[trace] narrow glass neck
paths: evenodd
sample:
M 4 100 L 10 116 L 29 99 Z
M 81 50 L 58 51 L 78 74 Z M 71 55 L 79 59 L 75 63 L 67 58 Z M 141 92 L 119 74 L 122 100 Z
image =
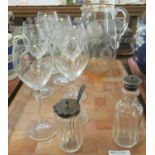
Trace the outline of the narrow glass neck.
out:
M 140 93 L 139 89 L 138 89 L 134 91 L 130 91 L 124 88 L 123 90 L 123 94 L 129 97 L 137 97 Z
M 137 101 L 137 97 L 139 94 L 139 90 L 134 91 L 130 91 L 125 89 L 123 89 L 124 99 L 123 97 L 123 102 L 126 104 L 132 105 L 136 103 Z

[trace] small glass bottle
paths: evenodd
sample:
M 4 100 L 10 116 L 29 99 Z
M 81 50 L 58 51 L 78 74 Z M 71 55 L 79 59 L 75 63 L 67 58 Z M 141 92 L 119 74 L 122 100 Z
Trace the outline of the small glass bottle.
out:
M 76 102 L 78 101 L 74 99 L 61 99 L 54 107 L 54 111 L 57 115 L 56 116 L 56 124 L 58 132 L 59 141 L 59 145 L 61 149 L 65 152 L 71 153 L 75 152 L 79 150 L 83 142 L 83 136 L 81 119 L 80 110 L 80 104 Z
M 123 94 L 124 94 L 124 98 L 116 103 L 115 112 L 115 114 L 113 126 L 113 139 L 116 144 L 122 147 L 126 148 L 130 148 L 137 144 L 138 138 L 138 132 L 142 114 L 143 110 L 143 109 L 142 105 L 138 102 L 137 96 L 139 95 L 139 87 L 142 81 L 139 77 L 130 75 L 126 76 L 125 76 L 123 80 L 124 85 Z

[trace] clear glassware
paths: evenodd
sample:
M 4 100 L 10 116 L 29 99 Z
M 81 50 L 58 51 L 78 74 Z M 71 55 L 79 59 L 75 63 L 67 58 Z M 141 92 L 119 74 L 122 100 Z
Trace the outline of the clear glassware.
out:
M 36 140 L 36 141 L 47 140 L 53 137 L 56 133 L 56 129 L 54 124 L 50 123 L 45 119 L 43 117 L 42 108 L 42 104 L 41 89 L 45 86 L 49 79 L 51 75 L 51 69 L 53 65 L 53 58 L 51 54 L 51 52 L 48 47 L 49 46 L 48 41 L 44 38 L 40 38 L 39 35 L 30 36 L 34 38 L 30 40 L 29 39 L 26 35 L 19 35 L 18 37 L 17 35 L 13 41 L 13 62 L 14 68 L 20 80 L 22 80 L 25 84 L 36 92 L 36 99 L 39 111 L 39 116 L 38 120 L 34 120 L 31 124 L 28 129 L 28 134 L 31 139 Z M 33 104 L 32 107 L 33 109 Z
M 82 23 L 81 25 L 76 25 L 72 26 L 64 27 L 59 31 L 64 37 L 62 37 L 56 38 L 55 42 L 54 43 L 53 52 L 55 61 L 55 65 L 59 72 L 67 78 L 71 83 L 71 81 L 75 81 L 81 74 L 87 65 L 88 64 L 89 56 L 88 48 L 87 43 L 86 35 L 84 27 Z
M 45 16 L 44 18 L 42 17 L 43 18 L 39 17 L 41 18 L 33 17 L 28 17 L 26 21 L 23 22 L 22 33 L 22 35 L 26 35 L 33 45 L 34 43 L 35 45 L 35 41 L 37 41 L 33 39 L 33 36 L 37 35 L 37 32 L 40 36 L 44 37 L 45 35 L 48 39 L 47 35 L 48 37 L 47 33 L 48 34 L 46 25 L 48 25 L 45 22 Z M 46 98 L 54 93 L 54 89 L 50 86 L 44 86 L 41 90 L 42 98 Z M 33 94 L 34 96 L 37 95 L 35 91 L 33 91 Z M 51 20 L 53 16 L 54 19 L 53 15 L 51 18 Z M 43 33 L 44 35 L 44 36 L 42 35 Z M 41 21 L 42 19 L 42 23 Z M 34 55 L 34 52 L 33 53 Z M 51 69 L 52 71 L 52 68 Z
M 61 32 L 61 36 L 65 36 L 64 37 L 58 38 L 55 39 L 53 50 L 55 65 L 57 69 L 64 77 L 68 79 L 69 91 L 65 94 L 65 98 L 76 98 L 78 94 L 78 91 L 74 83 L 76 80 L 82 73 L 86 67 L 88 63 L 89 59 L 89 55 L 87 41 L 86 32 L 83 23 L 80 22 L 75 24 L 75 21 L 72 21 L 72 25 L 60 28 L 59 33 Z M 89 117 L 88 113 L 84 110 L 82 108 L 82 113 L 81 111 L 82 117 L 82 124 L 86 124 L 88 122 L 89 118 Z M 82 95 L 80 102 L 84 101 L 86 99 L 86 95 L 84 92 L 84 95 Z
M 83 142 L 83 131 L 81 122 L 80 107 L 79 103 L 78 102 L 77 104 L 75 99 L 62 99 L 55 105 L 54 106 L 54 110 L 56 114 L 56 124 L 58 132 L 59 143 L 59 147 L 64 151 L 70 153 L 71 153 L 75 152 L 79 150 Z
M 38 25 L 38 29 L 40 33 L 40 35 L 45 36 L 47 37 L 50 43 L 52 43 L 53 35 L 53 33 L 55 29 L 56 25 L 56 20 L 58 15 L 56 11 L 44 12 L 39 11 L 39 12 L 37 13 L 36 22 Z
M 116 58 L 117 50 L 118 49 L 120 40 L 126 29 L 128 25 L 129 17 L 129 16 L 127 12 L 124 8 L 120 7 L 114 7 L 114 5 L 97 4 L 89 5 L 84 4 L 81 9 L 82 11 L 82 19 L 85 25 L 87 33 L 88 38 L 88 42 L 90 54 L 91 60 L 90 58 L 89 66 L 89 70 L 95 73 L 100 73 L 104 74 L 110 71 L 112 67 L 112 61 Z M 117 17 L 118 13 L 124 15 L 121 17 Z M 120 27 L 121 24 L 121 29 Z
M 56 25 L 54 29 L 53 38 L 54 42 L 56 40 L 61 43 L 61 42 L 63 42 L 64 41 L 62 35 L 63 28 L 64 29 L 66 29 L 66 27 L 70 27 L 72 25 L 71 22 L 71 17 L 69 15 L 65 14 L 58 14 L 55 20 L 55 25 Z M 57 85 L 63 85 L 69 83 L 68 77 L 67 79 L 63 74 L 61 74 L 58 70 L 56 66 L 55 67 L 55 73 L 52 77 L 52 82 Z M 61 45 L 63 44 L 59 44 Z
M 61 27 L 70 26 L 71 24 L 71 20 L 69 15 L 65 14 L 57 14 L 57 12 L 53 11 L 51 12 L 38 12 L 37 16 L 36 21 L 38 24 L 38 29 L 40 33 L 42 36 L 46 36 L 49 40 L 49 44 L 50 43 L 52 47 L 53 45 L 53 41 L 56 38 L 60 40 L 64 37 L 61 36 Z M 62 85 L 63 84 L 68 83 L 68 79 L 66 78 L 57 71 L 56 67 L 54 67 L 54 71 L 53 74 L 52 79 L 51 79 L 54 84 Z
M 123 80 L 124 86 L 123 92 L 124 96 L 124 98 L 116 103 L 114 119 L 113 128 L 113 139 L 116 144 L 122 147 L 126 148 L 130 148 L 137 144 L 139 132 L 139 128 L 141 120 L 143 109 L 142 105 L 138 102 L 137 96 L 139 95 L 139 87 L 141 83 L 142 82 L 140 78 L 136 76 L 128 75 L 129 76 L 125 76 Z

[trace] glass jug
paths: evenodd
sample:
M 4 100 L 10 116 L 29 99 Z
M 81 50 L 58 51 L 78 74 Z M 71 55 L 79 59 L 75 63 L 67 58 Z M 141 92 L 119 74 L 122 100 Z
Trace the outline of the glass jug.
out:
M 96 73 L 105 73 L 109 71 L 112 66 L 112 62 L 116 57 L 116 52 L 119 46 L 119 42 L 127 27 L 128 26 L 129 16 L 127 12 L 124 8 L 118 7 L 113 6 L 115 5 L 97 5 L 99 4 L 88 5 L 84 4 L 81 9 L 82 13 L 82 21 L 83 21 L 86 28 L 88 42 L 90 54 L 91 59 L 90 60 L 89 66 L 88 66 L 90 70 Z M 119 16 L 117 15 L 121 14 L 124 16 Z
M 80 104 L 74 99 L 61 99 L 54 107 L 54 111 L 56 114 L 56 124 L 58 132 L 59 141 L 59 145 L 61 149 L 65 152 L 71 153 L 75 152 L 79 150 L 83 142 L 82 125 L 81 121 L 80 108 Z
M 142 105 L 138 102 L 137 96 L 139 95 L 139 87 L 141 83 L 142 82 L 140 78 L 136 76 L 132 76 L 131 75 L 124 77 L 123 84 L 124 82 L 124 88 L 123 90 L 124 98 L 116 103 L 113 127 L 113 139 L 116 144 L 125 148 L 130 148 L 137 144 L 138 138 L 139 126 L 141 122 L 141 118 L 143 110 L 143 109 Z

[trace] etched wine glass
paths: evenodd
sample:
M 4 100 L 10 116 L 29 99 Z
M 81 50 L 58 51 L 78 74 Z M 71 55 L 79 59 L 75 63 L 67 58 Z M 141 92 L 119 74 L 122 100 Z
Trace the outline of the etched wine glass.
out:
M 36 92 L 36 99 L 38 106 L 39 112 L 39 116 L 38 120 L 32 121 L 31 125 L 28 128 L 28 134 L 30 138 L 37 141 L 46 140 L 47 140 L 53 137 L 56 133 L 56 129 L 54 124 L 53 123 L 49 123 L 46 119 L 43 118 L 42 107 L 42 101 L 41 92 L 42 88 L 46 85 L 51 75 L 51 69 L 53 66 L 53 60 L 50 49 L 49 48 L 48 40 L 46 40 L 46 38 L 41 37 L 37 34 L 31 36 L 31 40 L 25 35 L 20 35 L 15 37 L 13 45 L 13 64 L 16 72 L 20 80 L 25 84 Z M 33 109 L 33 104 L 32 107 Z
M 52 34 L 53 34 L 52 42 L 56 42 L 54 41 L 57 40 L 60 42 L 63 42 L 63 39 L 62 30 L 68 28 L 66 27 L 70 27 L 72 25 L 71 21 L 71 17 L 69 15 L 65 14 L 57 14 L 57 17 L 55 19 L 55 27 L 51 30 L 54 30 Z M 55 72 L 53 76 L 52 77 L 52 82 L 57 85 L 64 85 L 68 83 L 69 83 L 68 77 L 67 79 L 61 72 L 60 73 L 56 67 L 55 65 Z
M 40 19 L 41 18 L 37 19 L 37 17 L 30 17 L 28 18 L 27 19 L 27 20 L 23 22 L 22 30 L 22 34 L 27 36 L 30 40 L 30 41 L 34 42 L 33 39 L 32 35 L 33 36 L 37 34 L 35 33 L 39 33 L 40 36 L 45 37 L 46 35 L 47 39 L 49 39 L 47 35 L 48 34 L 49 34 L 47 29 L 45 21 L 47 20 L 42 20 L 46 18 L 44 17 L 43 19 L 43 17 Z M 51 86 L 47 85 L 45 86 L 41 89 L 42 98 L 46 98 L 54 93 L 54 89 Z M 37 95 L 35 91 L 33 91 L 33 95 L 35 96 Z M 49 46 L 49 48 L 53 48 L 51 47 Z M 51 68 L 51 71 L 53 68 L 55 67 Z M 49 43 L 50 45 L 50 42 Z

